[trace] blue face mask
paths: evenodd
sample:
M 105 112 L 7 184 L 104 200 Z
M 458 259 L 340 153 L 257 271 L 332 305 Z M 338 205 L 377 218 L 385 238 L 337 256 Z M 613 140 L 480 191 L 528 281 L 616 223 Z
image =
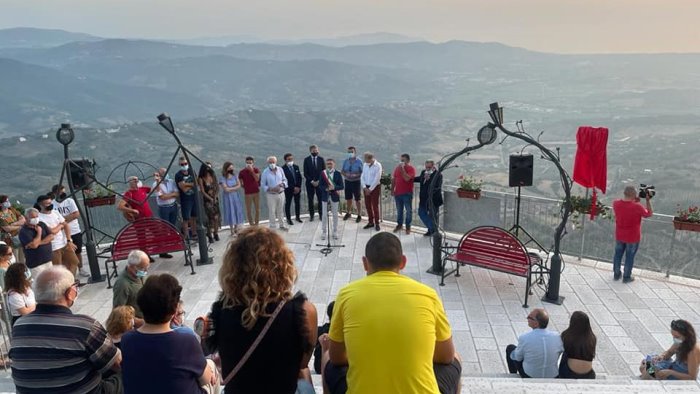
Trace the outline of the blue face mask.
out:
M 144 270 L 137 270 L 135 275 L 136 275 L 137 278 L 143 278 L 147 276 L 148 272 Z

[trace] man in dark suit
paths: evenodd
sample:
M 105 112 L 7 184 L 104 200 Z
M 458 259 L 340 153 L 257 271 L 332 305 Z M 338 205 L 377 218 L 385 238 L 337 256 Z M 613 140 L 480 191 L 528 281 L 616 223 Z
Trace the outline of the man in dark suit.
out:
M 294 224 L 291 219 L 291 204 L 293 199 L 295 205 L 296 221 L 302 223 L 300 216 L 300 195 L 302 183 L 302 176 L 298 165 L 293 162 L 294 158 L 291 153 L 286 153 L 284 156 L 285 164 L 283 167 L 284 174 L 288 181 L 287 188 L 285 188 L 285 213 L 289 226 Z
M 320 180 L 321 200 L 321 210 L 324 214 L 322 221 L 322 240 L 326 239 L 328 228 L 328 221 L 332 216 L 333 220 L 332 234 L 333 239 L 338 239 L 337 231 L 338 225 L 338 216 L 340 197 L 340 193 L 344 188 L 343 178 L 340 172 L 335 170 L 335 160 L 330 158 L 326 162 L 326 169 L 322 172 Z M 329 205 L 331 212 L 330 218 L 328 214 Z
M 325 162 L 323 158 L 319 156 L 319 150 L 316 145 L 312 145 L 309 147 L 310 155 L 304 159 L 303 169 L 306 186 L 309 208 L 310 221 L 314 221 L 314 215 L 315 211 L 314 204 L 314 195 L 320 205 L 321 199 L 321 190 L 319 186 L 320 178 L 321 174 L 325 167 Z M 319 219 L 322 219 L 323 214 L 319 209 Z
M 429 160 L 425 162 L 425 169 L 413 181 L 420 183 L 419 200 L 419 205 L 418 214 L 428 230 L 423 236 L 430 236 L 436 231 L 436 227 L 430 214 L 429 201 L 429 193 L 430 183 L 434 177 L 435 181 L 433 192 L 433 201 L 436 217 L 439 212 L 439 207 L 443 204 L 442 191 L 442 174 L 436 171 L 434 161 Z

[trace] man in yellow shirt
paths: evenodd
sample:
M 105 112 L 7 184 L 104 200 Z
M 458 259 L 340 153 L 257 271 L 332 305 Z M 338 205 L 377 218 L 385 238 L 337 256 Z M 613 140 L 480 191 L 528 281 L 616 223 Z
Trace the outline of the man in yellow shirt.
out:
M 442 303 L 433 289 L 398 273 L 406 266 L 406 258 L 403 254 L 400 240 L 392 233 L 380 232 L 372 237 L 367 243 L 363 263 L 367 276 L 344 287 L 337 296 L 329 334 L 329 361 L 324 369 L 324 383 L 330 393 L 380 393 L 385 394 L 434 393 L 453 394 L 458 392 L 462 366 L 456 356 L 449 325 Z

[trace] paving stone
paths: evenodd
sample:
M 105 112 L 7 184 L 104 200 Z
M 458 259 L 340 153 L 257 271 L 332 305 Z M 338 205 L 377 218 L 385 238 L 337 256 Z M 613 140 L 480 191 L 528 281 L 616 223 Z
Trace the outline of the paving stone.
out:
M 469 331 L 470 329 L 464 310 L 445 310 L 451 327 L 453 331 L 461 331 L 459 330 Z

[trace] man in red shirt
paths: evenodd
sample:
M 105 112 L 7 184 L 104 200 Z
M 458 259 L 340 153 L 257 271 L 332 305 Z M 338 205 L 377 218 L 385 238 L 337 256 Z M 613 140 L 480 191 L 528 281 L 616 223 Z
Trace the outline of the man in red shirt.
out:
M 405 226 L 406 234 L 410 234 L 412 218 L 412 203 L 414 184 L 416 173 L 415 167 L 410 164 L 410 155 L 405 153 L 401 155 L 400 164 L 394 169 L 391 182 L 392 195 L 394 196 L 397 210 L 397 225 L 394 230 L 395 233 L 400 231 L 403 227 L 404 219 L 404 210 L 406 211 Z
M 239 180 L 244 190 L 245 198 L 245 205 L 247 217 L 250 225 L 259 225 L 260 207 L 260 171 L 254 164 L 254 158 L 249 156 L 246 159 L 246 165 L 239 173 Z M 254 205 L 255 213 L 250 212 L 252 205 Z
M 124 194 L 124 198 L 119 203 L 117 209 L 123 212 L 127 221 L 134 221 L 139 219 L 152 217 L 152 212 L 147 200 L 150 189 L 150 187 L 140 186 L 138 177 L 134 176 L 130 176 L 128 179 L 128 183 L 129 189 Z
M 624 190 L 624 198 L 613 202 L 613 208 L 616 225 L 616 241 L 615 252 L 613 262 L 614 280 L 619 280 L 622 276 L 624 284 L 631 282 L 635 279 L 631 275 L 635 255 L 638 249 L 641 238 L 641 224 L 642 218 L 652 217 L 653 212 L 650 200 L 651 197 L 649 193 L 646 194 L 646 208 L 638 201 L 636 189 L 632 186 L 627 186 Z M 620 269 L 623 253 L 625 257 L 624 273 L 621 273 Z

